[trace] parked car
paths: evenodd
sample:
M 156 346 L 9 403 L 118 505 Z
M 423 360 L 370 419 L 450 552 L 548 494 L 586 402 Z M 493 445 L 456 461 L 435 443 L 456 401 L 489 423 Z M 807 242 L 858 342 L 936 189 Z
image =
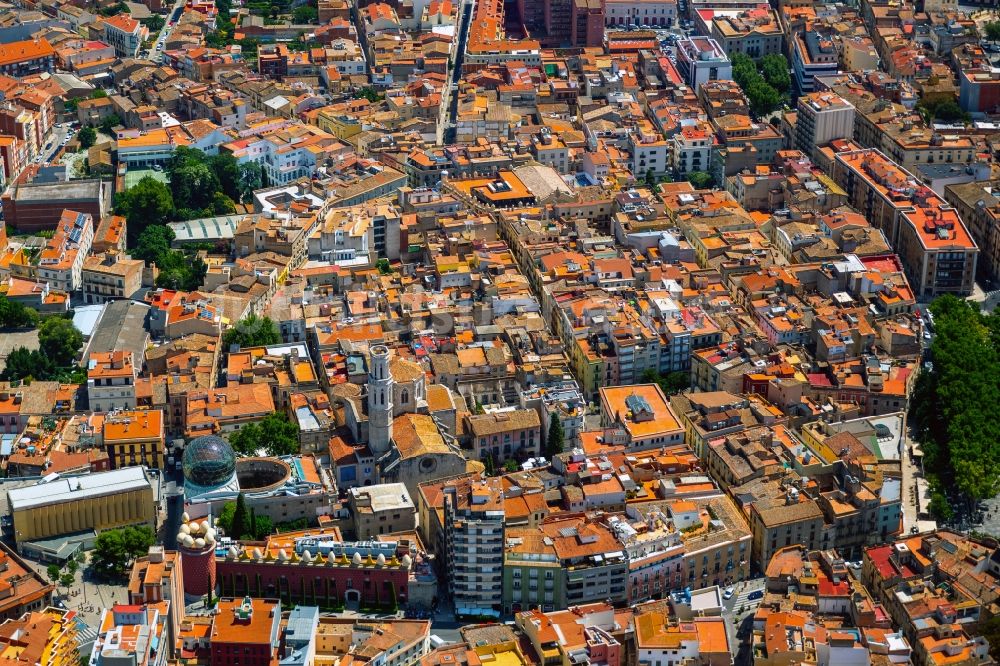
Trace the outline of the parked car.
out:
M 756 590 L 750 593 L 749 593 L 747 598 L 751 601 L 761 599 L 764 595 L 763 591 L 759 590 Z
M 735 592 L 735 588 L 729 585 L 724 591 L 722 595 L 724 600 L 729 600 L 734 596 Z

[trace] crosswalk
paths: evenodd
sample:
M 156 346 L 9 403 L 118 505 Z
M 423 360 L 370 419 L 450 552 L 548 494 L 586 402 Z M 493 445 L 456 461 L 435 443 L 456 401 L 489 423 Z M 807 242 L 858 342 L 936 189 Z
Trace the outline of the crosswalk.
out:
M 752 586 L 744 588 L 738 592 L 732 601 L 732 608 L 737 611 L 741 608 L 748 609 L 760 604 L 761 598 L 750 600 L 749 595 L 754 592 L 763 591 L 762 586 Z
M 88 625 L 84 625 L 78 629 L 77 636 L 77 641 L 78 645 L 85 645 L 93 643 L 96 639 L 99 633 L 97 628 Z

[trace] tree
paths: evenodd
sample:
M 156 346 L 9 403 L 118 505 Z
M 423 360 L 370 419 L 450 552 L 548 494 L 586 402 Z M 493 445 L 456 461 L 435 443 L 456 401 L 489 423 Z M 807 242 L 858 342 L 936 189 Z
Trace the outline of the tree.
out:
M 642 383 L 656 383 L 667 397 L 676 394 L 690 387 L 690 379 L 688 374 L 684 372 L 672 372 L 665 376 L 660 375 L 656 370 L 648 369 L 641 376 Z
M 987 38 L 988 39 L 993 42 L 1000 41 L 1000 21 L 989 21 L 983 27 L 984 33 Z
M 242 539 L 248 534 L 247 531 L 250 526 L 249 517 L 243 493 L 240 493 L 237 498 L 234 511 L 230 536 L 237 540 Z
M 100 533 L 95 542 L 95 548 L 91 560 L 91 565 L 95 573 L 102 577 L 113 577 L 123 572 L 125 563 L 128 557 L 121 529 L 114 529 Z
M 310 24 L 316 22 L 318 18 L 318 13 L 316 8 L 310 5 L 303 5 L 296 8 L 293 13 L 294 23 L 299 24 Z
M 237 343 L 242 348 L 277 344 L 281 342 L 281 336 L 277 326 L 269 317 L 259 317 L 255 315 L 250 316 L 238 322 L 234 327 L 227 329 L 223 336 L 223 344 L 228 348 Z
M 521 468 L 517 461 L 513 459 L 507 459 L 504 464 L 504 470 L 509 473 L 514 473 L 520 471 Z
M 122 124 L 122 120 L 118 115 L 113 113 L 101 120 L 99 127 L 103 133 L 114 137 L 114 128 Z
M 563 452 L 565 436 L 563 426 L 561 421 L 558 417 L 558 413 L 551 413 L 546 439 L 547 445 L 547 454 L 550 458 L 558 454 Z
M 767 84 L 782 93 L 786 93 L 790 91 L 791 87 L 791 79 L 788 62 L 784 55 L 778 54 L 771 54 L 763 57 L 760 62 L 760 69 Z
M 380 94 L 376 89 L 370 86 L 366 86 L 355 91 L 354 96 L 355 99 L 367 99 L 370 103 L 375 103 L 384 99 L 384 95 Z
M 191 162 L 169 171 L 170 189 L 177 212 L 177 216 L 187 218 L 205 216 L 205 211 L 212 212 L 215 194 L 220 191 L 220 184 L 218 176 L 203 162 Z
M 764 116 L 779 107 L 783 100 L 782 94 L 768 83 L 760 73 L 752 60 L 744 54 L 736 52 L 731 59 L 732 63 L 733 80 L 740 86 L 749 101 L 751 113 L 758 117 Z M 770 64 L 772 71 L 779 68 L 774 64 Z
M 261 540 L 272 534 L 274 531 L 271 518 L 267 515 L 257 516 L 252 512 L 251 518 L 253 522 L 255 538 Z
M 262 452 L 269 456 L 279 456 L 295 454 L 299 452 L 299 429 L 297 425 L 289 421 L 284 414 L 276 413 L 271 413 L 258 423 L 252 423 L 244 426 L 230 435 L 229 441 L 234 450 L 244 455 L 258 455 Z
M 207 158 L 209 166 L 216 175 L 218 179 L 221 190 L 226 196 L 233 200 L 239 200 L 241 196 L 241 169 L 234 156 L 230 153 L 222 153 Z
M 688 174 L 688 181 L 697 189 L 706 189 L 712 187 L 714 184 L 714 178 L 709 173 L 702 171 L 695 171 Z
M 94 145 L 97 137 L 96 131 L 92 126 L 88 126 L 81 129 L 78 135 L 79 140 L 82 148 L 87 149 Z
M 134 246 L 138 238 L 147 226 L 164 225 L 171 220 L 174 213 L 174 201 L 170 190 L 166 185 L 147 175 L 132 187 L 119 196 L 116 207 L 119 213 L 126 217 L 127 227 L 130 246 Z
M 155 265 L 160 270 L 155 283 L 162 287 L 190 291 L 200 288 L 208 268 L 198 256 L 189 256 L 183 252 L 170 248 L 175 236 L 171 228 L 164 226 L 148 226 L 142 233 L 132 252 L 133 256 Z
M 76 579 L 75 574 L 67 571 L 61 575 L 59 579 L 59 583 L 65 588 L 72 586 Z
M 947 294 L 935 300 L 929 307 L 934 316 L 936 336 L 931 348 L 933 368 L 920 374 L 913 394 L 909 416 L 919 434 L 924 454 L 924 468 L 931 471 L 927 478 L 941 499 L 933 501 L 936 513 L 946 516 L 953 505 L 945 491 L 951 489 L 960 493 L 962 499 L 974 501 L 995 496 L 1000 488 L 1000 423 L 995 417 L 995 408 L 1000 395 L 1000 314 L 984 315 L 966 301 Z
M 252 197 L 254 191 L 263 188 L 265 180 L 263 169 L 258 163 L 250 161 L 240 165 L 239 182 L 239 196 L 238 201 L 241 203 Z
M 171 245 L 176 235 L 170 227 L 163 225 L 148 226 L 142 231 L 131 253 L 133 257 L 143 260 L 149 264 L 155 263 L 159 265 L 162 261 L 163 257 L 172 251 Z
M 58 582 L 61 575 L 61 570 L 58 565 L 53 563 L 54 564 L 49 564 L 46 571 L 49 578 L 54 583 Z
M 155 33 L 160 31 L 165 26 L 165 19 L 161 16 L 157 15 L 153 15 L 148 18 L 143 20 L 144 25 L 149 29 L 150 33 Z
M 391 274 L 393 272 L 389 261 L 386 258 L 382 258 L 377 261 L 376 266 L 380 274 L 385 275 Z
M 236 505 L 235 502 L 226 502 L 220 511 L 218 516 L 216 519 L 216 524 L 228 535 L 232 535 L 232 528 Z
M 69 366 L 74 362 L 77 354 L 83 343 L 83 335 L 73 324 L 71 320 L 58 317 L 51 317 L 43 321 L 39 329 L 39 336 L 40 351 L 58 366 Z
M 51 359 L 36 350 L 29 350 L 24 347 L 17 347 L 10 352 L 5 361 L 5 367 L 0 376 L 4 381 L 22 380 L 28 378 L 46 380 L 55 374 L 55 367 Z
M 38 325 L 39 317 L 37 311 L 18 302 L 9 299 L 5 296 L 0 295 L 0 328 L 33 328 Z

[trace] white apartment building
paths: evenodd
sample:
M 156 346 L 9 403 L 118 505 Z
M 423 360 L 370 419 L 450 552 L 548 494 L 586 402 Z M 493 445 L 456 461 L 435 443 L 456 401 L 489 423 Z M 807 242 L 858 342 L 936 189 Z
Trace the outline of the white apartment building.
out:
M 124 351 L 112 351 L 114 352 L 91 353 L 87 369 L 88 375 L 87 388 L 90 408 L 97 413 L 136 408 L 136 379 L 139 371 L 135 366 L 132 353 Z
M 673 141 L 664 140 L 650 123 L 636 128 L 629 136 L 629 145 L 632 155 L 632 172 L 637 179 L 642 179 L 649 171 L 656 177 L 669 173 L 672 168 Z
M 674 167 L 682 177 L 694 172 L 700 171 L 705 172 L 710 169 L 712 134 L 705 127 L 698 125 L 684 127 L 671 138 L 672 142 L 672 159 Z
M 103 19 L 104 25 L 104 41 L 114 47 L 117 57 L 128 58 L 136 57 L 143 42 L 148 35 L 148 29 L 139 22 L 133 19 L 127 14 L 119 14 Z
M 708 81 L 732 79 L 732 67 L 729 59 L 724 50 L 715 39 L 701 36 L 693 36 L 679 40 L 677 44 L 677 69 L 686 82 L 696 93 L 702 84 Z
M 68 292 L 79 291 L 82 287 L 82 277 L 83 267 L 92 245 L 94 233 L 92 215 L 64 210 L 54 234 L 40 254 L 37 270 L 38 277 L 41 281 L 48 282 L 52 288 Z

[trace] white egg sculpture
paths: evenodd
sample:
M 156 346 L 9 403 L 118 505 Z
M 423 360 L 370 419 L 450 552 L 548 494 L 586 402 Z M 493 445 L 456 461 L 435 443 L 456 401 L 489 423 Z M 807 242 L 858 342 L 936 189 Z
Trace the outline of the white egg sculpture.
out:
M 209 521 L 206 520 L 201 522 L 200 526 L 200 530 L 205 533 L 207 533 L 211 526 L 209 522 Z
M 184 512 L 181 517 L 182 522 L 187 523 L 191 521 L 190 516 L 188 512 Z
M 376 561 L 379 566 L 384 566 L 386 562 L 386 559 L 384 554 L 380 553 L 378 556 Z
M 362 562 L 362 558 L 359 552 L 355 552 L 353 556 L 352 560 L 355 565 L 360 565 Z
M 409 554 L 405 554 L 402 559 L 402 564 L 406 570 L 410 568 L 412 563 L 412 559 Z
M 227 552 L 227 555 L 228 559 L 234 559 L 238 556 L 238 552 L 235 546 L 230 546 Z

